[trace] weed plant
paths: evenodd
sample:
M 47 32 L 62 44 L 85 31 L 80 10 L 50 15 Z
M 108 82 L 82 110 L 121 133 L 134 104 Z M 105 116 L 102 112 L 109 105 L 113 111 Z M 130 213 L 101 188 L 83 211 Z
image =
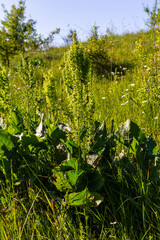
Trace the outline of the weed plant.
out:
M 0 239 L 101 239 L 124 239 L 128 240 L 160 239 L 160 212 L 159 205 L 160 201 L 159 182 L 159 61 L 159 29 L 155 32 L 155 46 L 151 47 L 152 39 L 151 32 L 134 34 L 126 34 L 122 36 L 109 35 L 98 37 L 95 30 L 88 42 L 79 44 L 75 33 L 70 48 L 55 48 L 37 53 L 37 56 L 23 57 L 17 65 L 14 59 L 11 64 L 12 69 L 1 67 L 0 72 L 0 109 L 6 124 L 1 124 L 0 135 Z M 42 128 L 41 135 L 35 133 L 39 123 Z M 39 117 L 39 113 L 44 113 L 46 121 L 45 122 Z M 61 57 L 66 52 L 63 61 Z M 59 126 L 63 126 L 64 132 Z M 64 123 L 57 127 L 60 122 Z

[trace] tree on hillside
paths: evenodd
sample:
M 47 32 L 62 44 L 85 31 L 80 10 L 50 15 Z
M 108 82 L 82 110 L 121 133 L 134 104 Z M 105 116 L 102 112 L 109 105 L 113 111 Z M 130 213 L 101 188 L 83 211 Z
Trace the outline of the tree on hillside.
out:
M 0 21 L 2 26 L 0 30 L 0 52 L 1 58 L 4 64 L 9 66 L 10 60 L 10 58 L 20 52 L 24 52 L 29 49 L 37 48 L 40 44 L 41 40 L 41 37 L 37 35 L 35 27 L 36 22 L 34 20 L 30 19 L 26 21 L 25 10 L 25 1 L 23 0 L 19 2 L 18 8 L 14 5 L 13 4 L 10 12 L 8 12 L 3 5 L 5 16 L 4 20 Z
M 148 6 L 146 7 L 144 7 L 144 11 L 147 13 L 149 18 L 148 18 L 146 23 L 148 27 L 152 30 L 153 34 L 153 37 L 154 49 L 156 48 L 155 44 L 156 40 L 156 29 L 159 28 L 160 24 L 160 9 L 158 7 L 158 2 L 159 1 L 155 0 L 154 5 L 152 10 L 150 10 Z

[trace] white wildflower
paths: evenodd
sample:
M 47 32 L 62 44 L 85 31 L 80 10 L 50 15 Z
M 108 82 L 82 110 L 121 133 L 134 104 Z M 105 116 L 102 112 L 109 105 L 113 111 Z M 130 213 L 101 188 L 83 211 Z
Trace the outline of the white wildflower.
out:
M 102 97 L 102 99 L 105 99 L 105 97 Z
M 129 102 L 127 101 L 124 103 L 120 105 L 123 106 L 127 104 Z
M 130 84 L 131 87 L 135 86 L 134 82 L 133 84 Z
M 114 225 L 118 223 L 115 221 L 116 222 L 111 222 L 110 225 Z
M 147 103 L 147 100 L 143 100 L 145 101 L 142 101 L 142 103 Z
M 158 118 L 158 116 L 153 119 L 157 120 Z

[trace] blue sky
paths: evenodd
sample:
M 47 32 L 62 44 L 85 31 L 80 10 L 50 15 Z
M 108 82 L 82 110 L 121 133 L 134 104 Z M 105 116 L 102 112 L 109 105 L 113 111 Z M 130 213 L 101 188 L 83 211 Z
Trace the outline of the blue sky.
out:
M 151 10 L 154 4 L 155 0 L 26 0 L 26 15 L 37 21 L 37 25 L 36 25 L 38 32 L 45 36 L 46 36 L 52 31 L 59 27 L 60 27 L 61 31 L 60 36 L 66 35 L 70 28 L 77 30 L 79 39 L 83 42 L 89 34 L 91 27 L 96 24 L 99 28 L 99 34 L 105 34 L 107 27 L 116 33 L 123 33 L 129 31 L 131 32 L 146 28 L 145 23 L 146 18 L 147 20 L 147 14 L 143 11 L 143 6 L 149 6 Z M 4 4 L 7 10 L 10 10 L 12 4 L 17 5 L 19 1 L 17 0 L 0 0 L 0 4 Z M 0 5 L 0 20 L 2 20 L 4 16 L 2 7 Z M 60 42 L 60 37 L 56 40 Z

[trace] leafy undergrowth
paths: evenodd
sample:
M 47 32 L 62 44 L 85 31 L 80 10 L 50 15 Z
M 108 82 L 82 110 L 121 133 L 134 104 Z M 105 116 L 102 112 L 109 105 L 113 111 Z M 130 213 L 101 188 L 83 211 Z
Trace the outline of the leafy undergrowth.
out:
M 110 133 L 107 132 L 105 122 L 100 126 L 100 122 L 95 122 L 95 127 L 90 141 L 86 143 L 88 147 L 87 153 L 72 141 L 72 133 L 68 131 L 69 128 L 63 124 L 55 127 L 48 119 L 46 122 L 36 134 L 29 134 L 22 132 L 23 126 L 22 121 L 15 113 L 10 120 L 10 126 L 6 129 L 0 129 L 0 153 L 1 157 L 0 164 L 0 212 L 1 216 L 0 225 L 0 233 L 1 239 L 114 239 L 159 239 L 160 235 L 159 203 L 160 199 L 159 186 L 159 155 L 158 148 L 155 141 L 150 137 L 146 137 L 140 128 L 136 124 L 129 120 L 124 123 L 115 131 L 113 131 L 113 125 Z

